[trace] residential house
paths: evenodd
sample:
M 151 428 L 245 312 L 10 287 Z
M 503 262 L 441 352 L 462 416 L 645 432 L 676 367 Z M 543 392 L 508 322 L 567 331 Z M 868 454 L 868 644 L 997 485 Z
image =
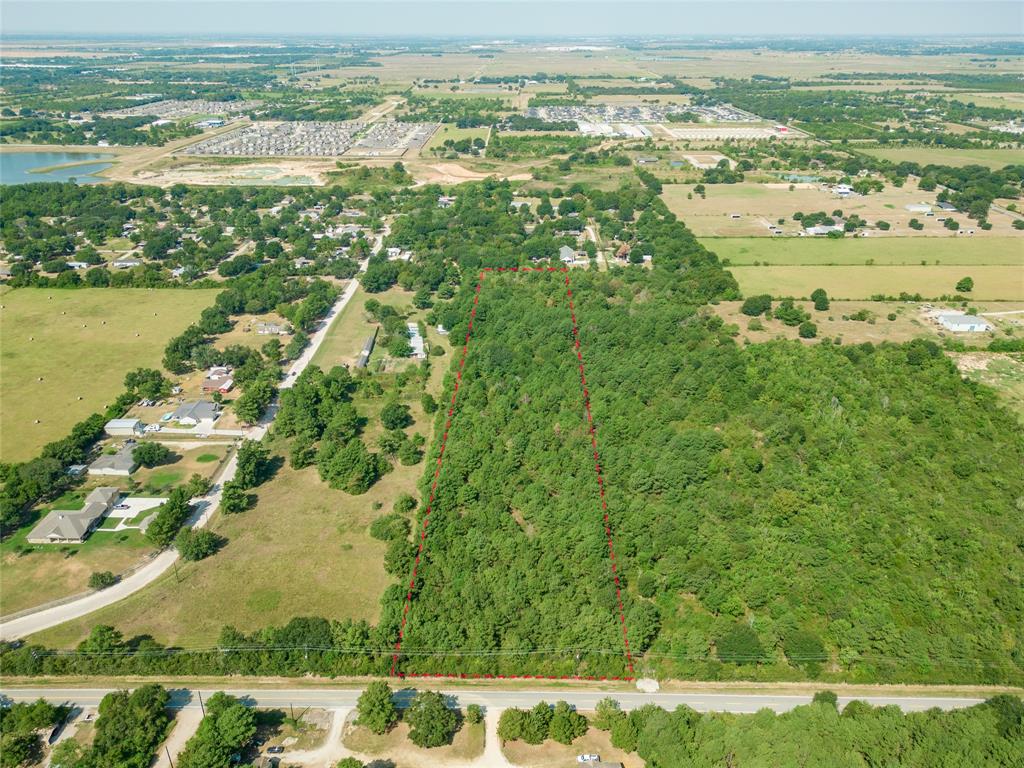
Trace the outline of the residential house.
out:
M 111 262 L 111 266 L 117 269 L 127 269 L 136 267 L 141 265 L 142 261 L 139 259 L 131 257 L 123 256 Z
M 102 454 L 89 465 L 88 474 L 98 476 L 111 476 L 128 477 L 138 468 L 138 463 L 134 457 L 134 451 L 137 444 L 132 440 L 127 440 L 114 454 Z
M 419 331 L 418 323 L 411 322 L 407 324 L 410 340 L 410 344 L 413 350 L 412 357 L 416 359 L 426 359 L 426 353 L 424 340 Z
M 443 208 L 450 208 L 454 203 L 457 197 L 453 196 L 440 195 L 437 201 L 438 207 Z
M 222 366 L 216 366 L 210 368 L 204 378 L 201 388 L 204 393 L 217 392 L 225 393 L 230 392 L 233 387 L 233 379 L 230 367 Z
M 90 492 L 86 498 L 84 506 L 79 510 L 52 510 L 28 533 L 27 540 L 34 544 L 59 543 L 82 543 L 100 523 L 104 517 L 120 498 L 120 490 L 112 487 L 99 487 Z
M 172 413 L 171 421 L 177 421 L 180 425 L 197 427 L 201 430 L 212 430 L 220 414 L 220 406 L 214 402 L 200 400 L 184 403 Z
M 574 263 L 576 259 L 576 251 L 568 245 L 564 245 L 559 248 L 559 257 L 562 262 L 568 265 L 570 265 Z
M 273 322 L 258 322 L 254 324 L 255 332 L 259 335 L 285 335 L 287 332 L 286 328 L 281 324 Z

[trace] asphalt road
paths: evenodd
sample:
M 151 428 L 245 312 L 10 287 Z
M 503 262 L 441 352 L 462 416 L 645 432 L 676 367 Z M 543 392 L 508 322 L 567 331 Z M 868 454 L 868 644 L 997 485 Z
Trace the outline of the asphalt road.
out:
M 811 695 L 691 692 L 687 693 L 658 693 L 581 691 L 549 689 L 542 691 L 516 690 L 510 691 L 492 690 L 441 690 L 453 707 L 476 703 L 487 709 L 528 708 L 541 701 L 564 700 L 582 710 L 593 710 L 600 699 L 610 696 L 618 701 L 623 709 L 629 711 L 650 702 L 670 710 L 684 703 L 698 711 L 722 711 L 736 713 L 753 713 L 766 708 L 780 713 L 811 701 Z M 355 706 L 361 689 L 251 689 L 222 689 L 256 707 L 281 708 L 289 705 L 329 709 Z M 0 694 L 14 701 L 33 701 L 41 697 L 55 703 L 65 703 L 82 707 L 95 707 L 110 689 L 93 689 L 27 687 L 23 688 L 0 688 Z M 856 698 L 876 706 L 895 705 L 908 712 L 936 708 L 947 710 L 971 706 L 983 702 L 979 698 L 888 696 L 841 697 L 839 707 Z M 200 708 L 200 695 L 204 701 L 217 690 L 171 688 L 171 706 L 176 709 Z M 408 702 L 415 692 L 411 687 L 396 692 L 396 700 L 400 706 Z

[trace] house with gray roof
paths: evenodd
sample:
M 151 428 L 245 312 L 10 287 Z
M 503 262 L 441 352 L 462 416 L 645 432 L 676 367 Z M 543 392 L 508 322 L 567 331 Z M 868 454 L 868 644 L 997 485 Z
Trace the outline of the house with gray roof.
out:
M 114 454 L 102 454 L 89 465 L 88 471 L 89 475 L 128 477 L 139 466 L 134 457 L 134 450 L 137 444 L 133 441 L 126 441 Z
M 103 518 L 118 501 L 120 497 L 120 490 L 112 487 L 99 487 L 90 492 L 81 510 L 52 510 L 30 532 L 27 537 L 28 542 L 36 544 L 57 543 L 82 543 L 98 526 Z
M 201 429 L 212 429 L 220 414 L 220 406 L 213 402 L 200 400 L 185 403 L 173 412 L 171 419 L 185 426 L 195 426 Z

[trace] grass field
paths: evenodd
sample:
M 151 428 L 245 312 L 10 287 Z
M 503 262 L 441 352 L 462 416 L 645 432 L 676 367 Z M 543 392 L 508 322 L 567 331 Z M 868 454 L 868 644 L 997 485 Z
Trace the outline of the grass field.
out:
M 254 508 L 235 516 L 214 516 L 211 529 L 229 541 L 213 558 L 178 566 L 178 578 L 172 573 L 118 604 L 40 635 L 48 644 L 75 645 L 97 621 L 115 626 L 127 635 L 150 634 L 160 642 L 186 644 L 213 642 L 226 623 L 248 632 L 271 624 L 282 624 L 296 616 L 377 620 L 381 595 L 392 580 L 383 568 L 385 544 L 370 537 L 367 528 L 375 518 L 390 511 L 400 493 L 416 494 L 424 464 L 404 466 L 398 463 L 365 494 L 357 497 L 326 487 L 313 467 L 298 471 L 283 465 L 274 477 L 257 489 L 258 502 Z M 354 359 L 371 327 L 362 307 L 370 296 L 359 290 L 336 321 L 312 363 L 326 369 Z M 357 396 L 353 404 L 366 421 L 363 439 L 373 451 L 383 430 L 378 416 L 386 398 Z M 430 444 L 433 421 L 423 413 L 419 395 L 410 388 L 402 399 L 409 405 L 415 423 L 407 432 L 421 432 Z M 396 288 L 372 297 L 406 311 L 413 294 Z M 427 390 L 438 395 L 449 357 L 434 357 Z M 430 328 L 428 342 L 448 348 L 448 343 Z M 195 461 L 213 449 L 210 445 L 195 450 Z M 276 446 L 280 454 L 286 446 Z
M 984 352 L 951 353 L 964 376 L 983 383 L 995 389 L 1002 402 L 1024 423 L 1024 356 Z
M 324 486 L 313 467 L 298 472 L 283 466 L 276 476 L 258 489 L 258 503 L 251 509 L 234 516 L 215 515 L 211 529 L 229 541 L 219 553 L 201 562 L 178 564 L 177 577 L 173 570 L 146 588 L 115 605 L 44 633 L 46 641 L 63 647 L 79 642 L 95 623 L 112 624 L 127 635 L 150 634 L 161 642 L 188 645 L 215 641 L 223 625 L 231 624 L 247 632 L 271 624 L 283 624 L 295 616 L 322 616 L 330 619 L 353 618 L 376 621 L 380 597 L 390 580 L 383 567 L 385 544 L 371 538 L 367 530 L 371 521 L 383 512 L 371 509 L 374 501 L 386 501 L 400 490 L 413 490 L 423 466 L 401 467 L 386 476 L 366 494 L 357 498 Z
M 81 289 L 71 290 L 21 288 L 0 293 L 0 326 L 3 342 L 0 352 L 0 398 L 4 404 L 0 416 L 0 457 L 4 462 L 31 459 L 45 443 L 64 437 L 75 423 L 109 404 L 123 389 L 124 374 L 135 367 L 159 367 L 166 342 L 198 317 L 202 309 L 213 303 L 216 290 Z
M 628 753 L 612 746 L 609 733 L 591 727 L 588 732 L 567 746 L 548 739 L 539 745 L 530 745 L 522 741 L 508 742 L 502 746 L 502 753 L 511 763 L 522 768 L 550 768 L 573 765 L 576 756 L 582 753 L 599 754 L 603 760 L 610 761 L 614 764 L 620 763 L 627 768 L 643 768 L 645 762 L 634 753 Z
M 972 237 L 946 238 L 846 238 L 839 240 L 807 238 L 702 238 L 703 245 L 733 265 L 751 265 L 755 263 L 777 265 L 863 265 L 871 259 L 876 265 L 920 265 L 923 261 L 930 265 L 1014 265 L 1024 268 L 1024 238 L 978 238 Z
M 679 216 L 696 235 L 703 237 L 773 237 L 767 227 L 783 219 L 781 227 L 786 234 L 796 234 L 803 226 L 792 218 L 794 213 L 841 210 L 845 216 L 856 214 L 872 225 L 879 220 L 887 221 L 892 228 L 887 234 L 871 233 L 890 240 L 894 237 L 963 239 L 966 235 L 958 235 L 946 229 L 937 219 L 908 211 L 906 205 L 921 203 L 934 204 L 936 193 L 921 191 L 911 182 L 899 188 L 887 184 L 881 192 L 842 199 L 814 184 L 796 184 L 791 191 L 788 183 L 761 183 L 749 181 L 736 184 L 707 185 L 706 200 L 695 194 L 691 184 L 668 184 L 661 195 L 670 210 Z M 1021 233 L 1012 228 L 1012 216 L 994 213 L 990 217 L 991 231 L 980 230 L 962 214 L 952 214 L 964 229 L 976 229 L 972 239 L 1020 237 Z M 910 218 L 917 218 L 925 227 L 920 231 L 909 229 Z
M 477 759 L 483 754 L 485 743 L 485 731 L 483 722 L 473 725 L 463 723 L 455 733 L 451 744 L 429 749 L 418 747 L 409 740 L 409 725 L 401 722 L 383 735 L 376 735 L 366 728 L 347 723 L 342 742 L 350 750 L 373 756 L 381 756 L 397 760 L 399 765 L 411 767 L 453 764 Z M 391 760 L 381 761 L 379 765 L 394 765 Z
M 486 140 L 488 133 L 488 128 L 460 128 L 452 124 L 442 124 L 434 133 L 422 150 L 426 152 L 436 147 L 440 147 L 449 139 L 456 141 L 479 138 Z
M 904 292 L 930 298 L 953 294 L 956 283 L 967 274 L 973 278 L 975 284 L 971 299 L 1004 301 L 1024 299 L 1024 271 L 1018 266 L 891 266 L 735 266 L 730 268 L 745 295 L 768 293 L 774 296 L 808 297 L 815 288 L 824 288 L 831 297 L 842 299 L 867 299 L 874 295 L 897 295 Z
M 913 147 L 915 148 L 873 148 L 859 150 L 867 154 L 895 162 L 915 162 L 921 164 L 938 164 L 958 167 L 974 164 L 983 165 L 995 168 L 1001 168 L 1006 165 L 1021 163 L 1021 151 L 1012 149 L 993 149 Z

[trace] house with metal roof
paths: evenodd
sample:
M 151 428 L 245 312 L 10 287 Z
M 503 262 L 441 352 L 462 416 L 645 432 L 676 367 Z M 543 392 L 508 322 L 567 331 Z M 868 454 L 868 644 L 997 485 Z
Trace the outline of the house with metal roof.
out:
M 79 510 L 54 510 L 49 513 L 28 533 L 27 540 L 31 543 L 37 544 L 54 543 L 82 543 L 100 523 L 104 517 L 120 498 L 120 490 L 112 487 L 100 487 L 95 489 L 86 497 L 84 506 Z
M 89 475 L 129 477 L 138 467 L 138 463 L 134 458 L 134 450 L 137 445 L 133 440 L 126 441 L 114 454 L 102 454 L 89 465 L 88 471 Z
M 945 329 L 955 333 L 976 332 L 984 332 L 992 329 L 992 325 L 985 319 L 977 316 L 958 313 L 947 313 L 938 315 L 938 322 Z

